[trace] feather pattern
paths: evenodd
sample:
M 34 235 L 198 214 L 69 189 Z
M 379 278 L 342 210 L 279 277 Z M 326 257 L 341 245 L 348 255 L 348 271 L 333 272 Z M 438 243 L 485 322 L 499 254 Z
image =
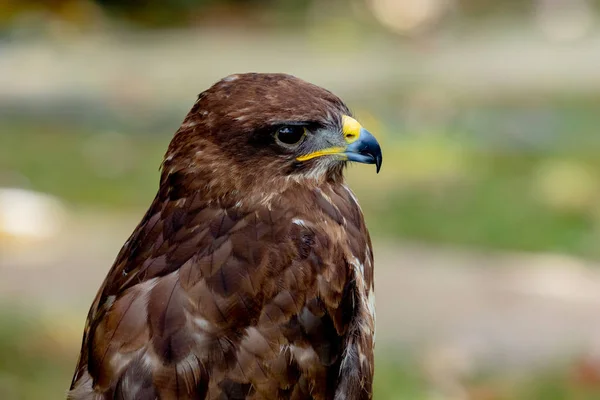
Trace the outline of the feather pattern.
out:
M 91 307 L 85 329 L 81 352 L 68 399 L 370 399 L 373 371 L 374 312 L 370 302 L 374 288 L 371 244 L 361 211 L 351 191 L 343 183 L 341 168 L 333 166 L 327 176 L 289 179 L 278 165 L 281 156 L 271 157 L 260 151 L 249 153 L 231 137 L 236 132 L 253 132 L 272 119 L 318 120 L 348 111 L 343 104 L 328 92 L 291 77 L 254 74 L 224 81 L 202 94 L 172 142 L 164 162 L 160 188 L 150 208 L 117 257 Z M 242 80 L 248 80 L 244 88 L 268 97 L 270 91 L 263 88 L 272 85 L 312 93 L 313 102 L 290 111 L 278 98 L 271 100 L 279 106 L 270 108 L 270 103 L 254 105 L 263 117 L 253 121 L 253 113 L 247 110 L 250 127 L 226 125 L 241 113 L 239 105 L 229 106 L 220 97 L 234 95 Z

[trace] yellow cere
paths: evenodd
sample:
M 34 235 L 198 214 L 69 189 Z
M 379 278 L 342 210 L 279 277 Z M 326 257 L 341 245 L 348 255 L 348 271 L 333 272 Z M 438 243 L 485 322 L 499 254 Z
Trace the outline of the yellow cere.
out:
M 361 124 L 353 118 L 343 114 L 342 119 L 342 130 L 346 143 L 350 144 L 359 139 L 360 131 L 362 128 Z M 328 155 L 337 155 L 345 159 L 347 156 L 343 153 L 346 149 L 343 147 L 331 147 L 295 158 L 299 161 L 306 161 L 318 157 Z
M 362 128 L 361 124 L 353 118 L 343 114 L 342 119 L 342 130 L 346 141 L 349 145 L 359 139 L 360 131 Z
M 332 147 L 325 149 L 321 150 L 302 156 L 295 158 L 299 161 L 306 161 L 311 159 L 314 158 L 326 155 L 332 155 L 336 154 L 340 156 L 347 157 L 343 154 L 339 154 L 341 153 L 346 149 L 342 147 Z

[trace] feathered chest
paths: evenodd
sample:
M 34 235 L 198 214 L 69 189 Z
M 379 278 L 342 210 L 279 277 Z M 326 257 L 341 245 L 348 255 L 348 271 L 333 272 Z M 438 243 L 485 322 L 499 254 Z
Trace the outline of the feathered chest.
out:
M 330 398 L 343 365 L 371 369 L 374 322 L 373 311 L 369 303 L 373 287 L 373 275 L 370 242 L 359 207 L 348 188 L 339 186 L 302 193 L 285 193 L 267 204 L 250 209 L 239 206 L 223 207 L 207 204 L 194 197 L 168 200 L 158 198 L 120 253 L 91 311 L 84 341 L 88 351 L 79 367 L 103 392 L 117 390 L 118 386 L 144 378 L 161 398 L 171 394 L 193 393 L 201 383 L 208 395 L 248 390 L 263 394 L 281 391 L 322 393 L 323 398 Z

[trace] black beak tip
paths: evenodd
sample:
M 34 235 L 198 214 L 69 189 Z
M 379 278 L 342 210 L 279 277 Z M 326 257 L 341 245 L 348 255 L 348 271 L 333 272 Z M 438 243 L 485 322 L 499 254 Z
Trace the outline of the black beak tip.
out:
M 373 135 L 362 127 L 359 138 L 359 139 L 347 147 L 345 153 L 347 157 L 347 160 L 352 161 L 369 164 L 376 164 L 376 172 L 379 173 L 382 163 L 382 152 L 379 144 Z

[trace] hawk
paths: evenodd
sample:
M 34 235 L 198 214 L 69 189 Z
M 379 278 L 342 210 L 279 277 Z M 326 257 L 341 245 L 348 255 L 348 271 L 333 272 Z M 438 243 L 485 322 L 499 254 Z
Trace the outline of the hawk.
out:
M 372 397 L 373 355 L 375 331 L 373 256 L 370 239 L 358 201 L 344 182 L 343 169 L 349 161 L 381 166 L 382 154 L 377 140 L 353 118 L 347 106 L 331 92 L 289 75 L 249 73 L 227 76 L 200 95 L 170 143 L 162 165 L 158 193 L 139 225 L 123 246 L 91 306 L 84 331 L 82 348 L 67 399 L 266 399 L 368 399 Z

